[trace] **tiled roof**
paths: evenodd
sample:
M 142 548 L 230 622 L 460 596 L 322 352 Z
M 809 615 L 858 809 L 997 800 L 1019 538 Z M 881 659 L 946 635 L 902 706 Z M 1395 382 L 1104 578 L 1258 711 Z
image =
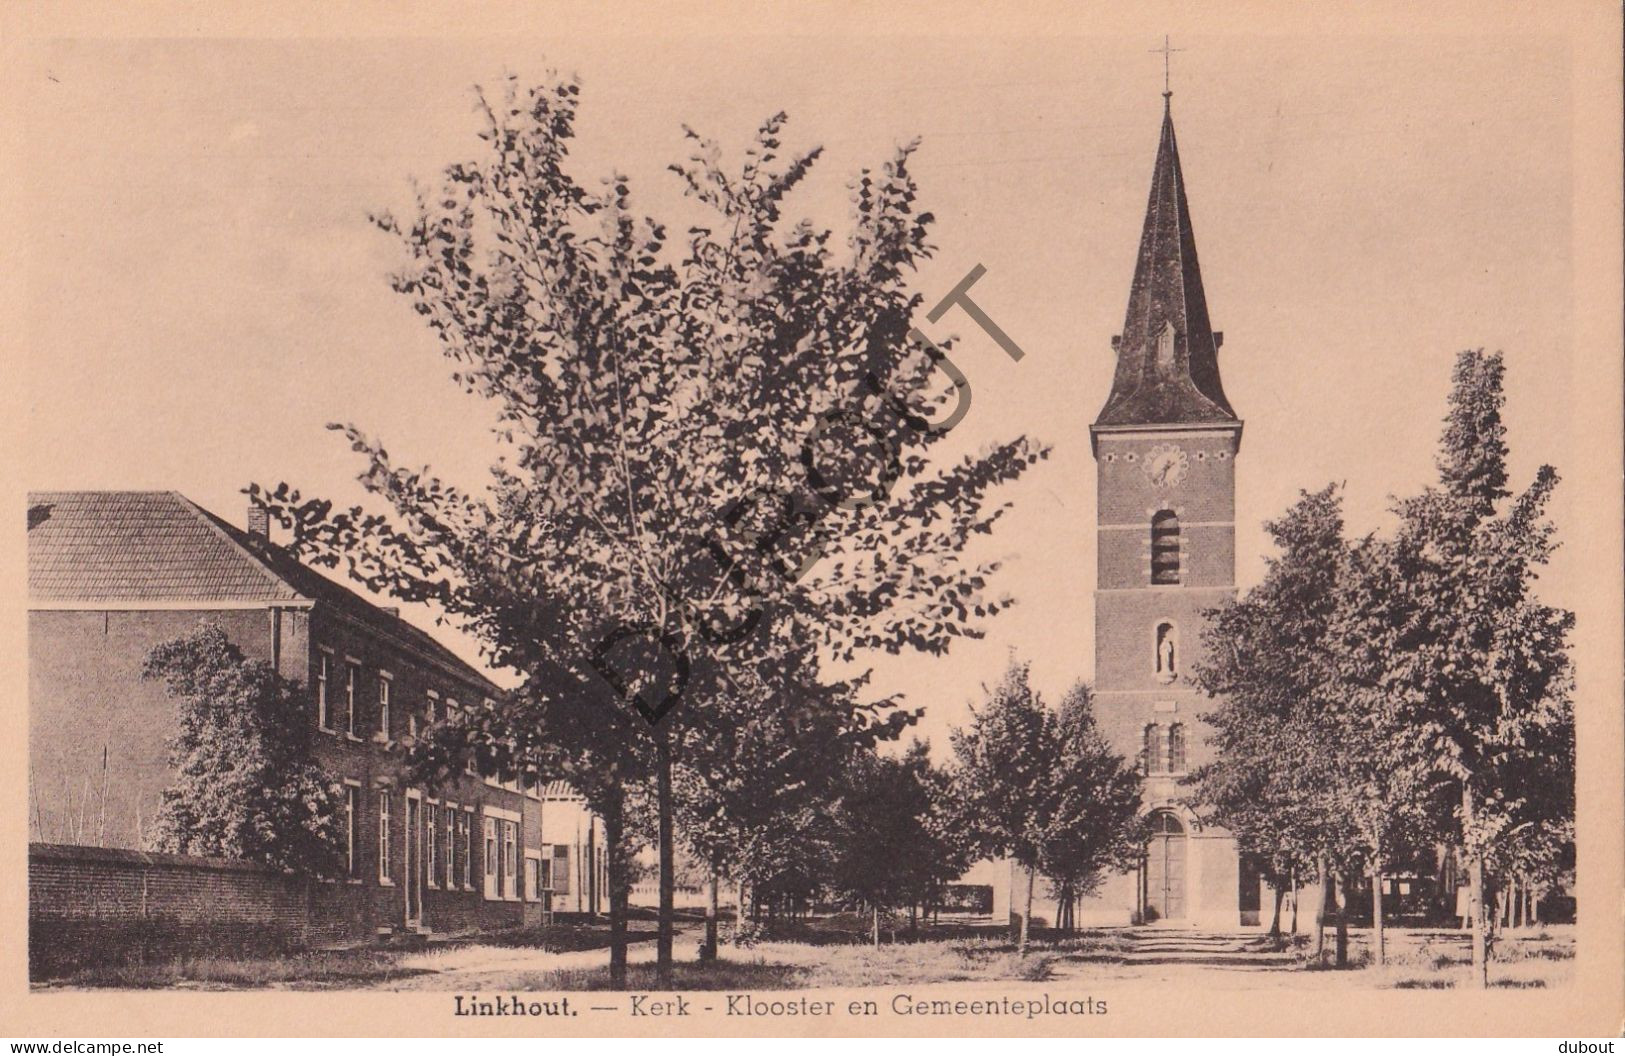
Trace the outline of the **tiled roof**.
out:
M 146 601 L 258 602 L 297 601 L 301 595 L 225 535 L 190 502 L 175 492 L 31 492 L 28 497 L 29 598 L 35 602 L 123 602 Z
M 363 596 L 298 561 L 285 549 L 253 536 L 200 507 L 196 507 L 200 513 L 300 595 L 337 610 L 380 633 L 397 638 L 429 658 L 452 668 L 465 677 L 478 683 L 483 693 L 495 696 L 498 691 L 482 674 L 429 634 L 392 612 L 386 611 Z
M 383 636 L 394 639 L 494 696 L 498 691 L 484 675 L 426 632 L 299 562 L 283 548 L 245 532 L 174 492 L 30 492 L 28 499 L 29 594 L 31 603 L 137 604 L 142 603 L 314 603 L 329 607 Z
M 1095 425 L 1110 426 L 1176 423 L 1225 423 L 1238 421 L 1222 389 L 1217 358 L 1219 340 L 1211 328 L 1170 110 L 1166 104 L 1160 141 L 1124 327 L 1117 346 L 1117 364 L 1111 391 Z

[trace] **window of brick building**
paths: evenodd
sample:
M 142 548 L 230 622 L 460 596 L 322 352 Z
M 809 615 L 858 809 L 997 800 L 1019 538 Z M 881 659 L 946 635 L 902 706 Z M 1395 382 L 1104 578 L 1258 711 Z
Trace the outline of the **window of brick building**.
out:
M 392 884 L 390 870 L 390 849 L 391 805 L 389 791 L 380 791 L 378 795 L 378 877 L 381 884 Z
M 495 818 L 486 815 L 483 819 L 483 854 L 484 898 L 495 899 L 499 894 L 498 879 L 498 865 L 500 860 L 498 850 L 498 830 Z
M 438 888 L 440 884 L 439 849 L 438 839 L 440 807 L 431 801 L 425 805 L 425 868 L 428 886 Z
M 447 720 L 453 719 L 461 714 L 461 709 L 456 700 L 448 698 L 446 705 Z M 465 758 L 465 773 L 471 776 L 478 776 L 479 771 L 472 753 Z
M 359 667 L 354 663 L 346 663 L 346 686 L 345 690 L 346 698 L 346 732 L 352 737 L 356 736 L 357 726 L 356 694 L 359 681 Z
M 391 681 L 388 676 L 381 674 L 378 683 L 378 732 L 386 742 L 391 739 Z
M 1177 773 L 1184 772 L 1186 768 L 1186 745 L 1185 726 L 1180 723 L 1175 723 L 1169 728 L 1168 737 L 1168 769 L 1172 772 Z
M 570 881 L 571 876 L 570 867 L 570 847 L 566 844 L 552 846 L 552 856 L 551 879 L 555 893 L 561 895 L 567 895 L 570 891 L 571 886 Z
M 346 860 L 346 877 L 352 879 L 358 876 L 357 860 L 358 842 L 357 825 L 360 805 L 359 800 L 361 791 L 358 783 L 347 781 L 345 785 L 345 800 L 344 813 Z
M 451 890 L 456 886 L 456 849 L 455 830 L 457 814 L 457 804 L 447 802 L 444 823 L 444 851 L 445 873 L 444 880 L 446 889 Z
M 331 718 L 329 710 L 329 672 L 330 656 L 325 652 L 318 652 L 316 681 L 318 724 L 321 729 L 331 730 Z
M 461 882 L 464 890 L 473 890 L 472 879 L 471 834 L 472 822 L 472 808 L 465 808 L 459 819 L 459 833 L 461 848 Z
M 544 889 L 541 859 L 537 853 L 527 851 L 525 858 L 525 899 L 541 903 L 544 899 Z
M 1151 524 L 1151 582 L 1155 585 L 1171 585 L 1180 583 L 1180 531 L 1177 514 L 1164 509 L 1153 516 Z
M 1142 757 L 1144 769 L 1147 773 L 1158 772 L 1162 769 L 1162 747 L 1161 726 L 1155 723 L 1145 725 L 1143 732 L 1142 745 Z
M 512 821 L 503 821 L 501 826 L 503 842 L 503 896 L 509 900 L 517 900 L 520 896 L 518 870 L 518 824 Z
M 417 709 L 408 709 L 408 735 L 415 738 L 420 734 L 420 727 L 425 728 L 435 722 L 436 694 L 432 690 L 427 692 L 422 712 L 421 720 Z

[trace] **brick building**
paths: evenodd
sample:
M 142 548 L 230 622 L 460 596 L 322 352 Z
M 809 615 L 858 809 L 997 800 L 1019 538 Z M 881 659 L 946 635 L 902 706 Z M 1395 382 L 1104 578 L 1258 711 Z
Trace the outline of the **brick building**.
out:
M 1264 886 L 1257 870 L 1239 854 L 1234 836 L 1192 811 L 1180 780 L 1208 757 L 1200 716 L 1211 703 L 1189 678 L 1200 653 L 1202 612 L 1235 599 L 1235 471 L 1243 426 L 1224 394 L 1217 362 L 1223 338 L 1209 320 L 1169 103 L 1166 94 L 1164 116 L 1123 331 L 1111 340 L 1116 364 L 1111 390 L 1091 430 L 1097 485 L 1094 696 L 1097 721 L 1116 751 L 1139 762 L 1145 775 L 1144 804 L 1152 830 L 1141 866 L 1132 873 L 1107 877 L 1098 892 L 1075 905 L 1077 924 L 1167 923 L 1225 929 L 1258 924 Z M 1011 896 L 1025 881 L 1012 862 L 979 862 L 962 882 L 991 886 L 996 919 L 1020 911 Z M 1053 899 L 1039 897 L 1034 915 L 1054 922 L 1060 913 Z M 1319 891 L 1309 887 L 1302 899 L 1312 905 Z
M 1116 367 L 1111 391 L 1090 432 L 1097 468 L 1097 588 L 1095 594 L 1095 705 L 1103 731 L 1120 753 L 1140 760 L 1146 776 L 1144 800 L 1152 832 L 1140 870 L 1112 878 L 1080 909 L 1079 920 L 1187 923 L 1224 928 L 1257 923 L 1261 883 L 1255 871 L 1244 868 L 1233 837 L 1192 811 L 1178 780 L 1203 761 L 1207 748 L 1199 719 L 1209 702 L 1188 676 L 1199 656 L 1202 612 L 1235 599 L 1235 469 L 1243 429 L 1222 388 L 1217 356 L 1224 335 L 1211 329 L 1167 95 L 1150 196 L 1122 334 L 1113 339 Z
M 602 858 L 595 822 L 566 787 L 523 789 L 470 772 L 439 790 L 409 787 L 401 778 L 406 748 L 425 723 L 496 698 L 498 687 L 436 640 L 405 620 L 301 564 L 269 539 L 264 511 L 250 508 L 247 529 L 234 526 L 175 492 L 32 492 L 29 497 L 30 840 L 35 842 L 141 849 L 169 778 L 166 742 L 173 728 L 175 707 L 160 684 L 141 679 L 142 664 L 154 646 L 213 621 L 249 657 L 259 658 L 305 688 L 320 764 L 346 789 L 347 876 L 316 885 L 321 912 L 358 933 L 386 930 L 455 932 L 539 923 L 555 889 L 565 911 L 600 909 Z

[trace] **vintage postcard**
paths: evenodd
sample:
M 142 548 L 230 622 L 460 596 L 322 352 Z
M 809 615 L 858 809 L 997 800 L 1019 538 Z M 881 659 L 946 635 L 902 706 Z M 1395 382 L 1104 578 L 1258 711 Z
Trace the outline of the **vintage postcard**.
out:
M 733 1035 L 1610 1035 L 1622 1030 L 1622 681 L 1621 14 L 1616 4 L 925 5 L 340 5 L 336 8 L 19 3 L 3 8 L 9 515 L 19 525 L 2 554 L 6 661 L 2 1032 L 19 1037 Z

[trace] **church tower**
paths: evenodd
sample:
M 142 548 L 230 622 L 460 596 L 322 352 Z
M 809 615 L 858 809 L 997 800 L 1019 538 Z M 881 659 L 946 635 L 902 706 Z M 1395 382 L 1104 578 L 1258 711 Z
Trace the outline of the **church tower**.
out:
M 1111 341 L 1117 361 L 1111 391 L 1090 433 L 1098 473 L 1097 580 L 1095 595 L 1095 709 L 1104 732 L 1126 758 L 1140 758 L 1146 775 L 1144 801 L 1151 831 L 1144 864 L 1136 875 L 1110 878 L 1083 912 L 1099 922 L 1162 922 L 1226 928 L 1257 921 L 1259 887 L 1256 876 L 1244 876 L 1233 838 L 1181 804 L 1187 792 L 1178 779 L 1204 760 L 1204 733 L 1199 717 L 1207 701 L 1191 680 L 1205 611 L 1235 598 L 1235 468 L 1243 427 L 1223 391 L 1217 359 L 1224 335 L 1211 329 L 1167 93 L 1165 111 L 1123 331 Z

